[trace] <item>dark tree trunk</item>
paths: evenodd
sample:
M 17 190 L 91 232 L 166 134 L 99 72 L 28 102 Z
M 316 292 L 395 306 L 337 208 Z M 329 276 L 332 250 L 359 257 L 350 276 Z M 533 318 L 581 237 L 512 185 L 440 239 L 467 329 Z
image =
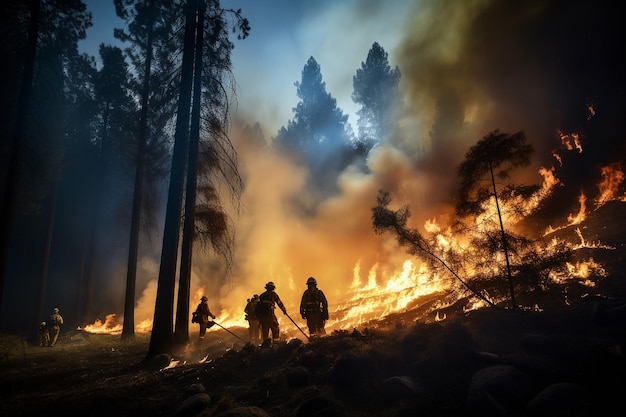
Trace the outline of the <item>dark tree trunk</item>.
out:
M 54 231 L 54 228 L 56 209 L 58 182 L 54 181 L 49 199 L 48 210 L 47 231 L 43 257 L 42 268 L 40 278 L 40 293 L 39 302 L 37 308 L 37 323 L 34 323 L 32 336 L 36 337 L 32 340 L 37 340 L 36 338 L 39 322 L 44 315 L 45 297 L 47 285 L 49 268 L 49 264 L 52 245 L 52 239 Z
M 139 134 L 136 161 L 136 167 L 131 224 L 128 261 L 122 337 L 122 341 L 134 339 L 135 335 L 134 329 L 135 325 L 134 309 L 135 305 L 136 279 L 140 225 L 142 204 L 143 182 L 145 158 L 145 149 L 148 134 L 147 123 L 149 100 L 152 53 L 154 11 L 155 5 L 151 1 L 148 29 L 144 75 L 144 83 L 142 89 L 142 97 Z
M 34 74 L 34 65 L 36 56 L 41 4 L 40 0 L 32 0 L 27 49 L 25 56 L 24 72 L 18 106 L 17 118 L 13 140 L 10 146 L 6 183 L 4 187 L 4 196 L 0 213 L 0 312 L 2 302 L 5 277 L 8 261 L 9 244 L 11 237 L 11 232 L 19 178 L 19 169 L 24 132 L 25 120 L 29 108 Z
M 491 180 L 493 189 L 493 193 L 497 210 L 501 234 L 503 250 L 505 257 L 507 269 L 507 276 L 509 288 L 510 296 L 511 307 L 514 311 L 517 307 L 514 289 L 511 267 L 510 263 L 508 246 L 506 233 L 505 233 L 502 216 L 499 203 L 494 173 L 490 163 L 489 165 L 490 169 Z
M 159 354 L 171 352 L 174 346 L 173 341 L 173 314 L 174 294 L 180 226 L 183 187 L 184 183 L 189 131 L 189 124 L 193 75 L 194 44 L 197 9 L 197 0 L 188 0 L 186 7 L 186 15 L 182 67 L 181 80 L 172 164 L 168 194 L 164 233 L 152 331 L 147 358 L 153 357 Z
M 194 83 L 193 90 L 193 105 L 191 119 L 185 201 L 185 211 L 182 242 L 177 307 L 176 323 L 174 335 L 174 343 L 178 346 L 185 346 L 189 341 L 189 313 L 190 291 L 190 280 L 192 264 L 195 218 L 197 175 L 197 165 L 199 141 L 202 73 L 203 46 L 203 30 L 206 5 L 204 0 L 199 0 L 196 34 Z

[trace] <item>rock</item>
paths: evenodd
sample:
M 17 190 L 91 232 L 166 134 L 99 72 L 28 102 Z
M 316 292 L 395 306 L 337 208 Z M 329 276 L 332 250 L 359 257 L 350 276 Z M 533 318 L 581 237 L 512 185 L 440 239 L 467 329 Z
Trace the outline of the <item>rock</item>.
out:
M 500 416 L 502 411 L 508 412 L 509 410 L 522 408 L 531 394 L 532 387 L 529 379 L 527 375 L 515 367 L 508 365 L 494 365 L 477 371 L 471 378 L 468 395 L 468 405 L 472 411 L 480 411 L 481 415 L 489 415 Z
M 339 387 L 346 387 L 358 385 L 364 382 L 374 368 L 374 364 L 371 358 L 352 355 L 353 354 L 346 354 L 337 359 L 329 376 L 329 383 Z
M 188 387 L 185 393 L 185 398 L 191 397 L 193 395 L 200 393 L 205 393 L 206 391 L 204 385 L 200 383 L 195 383 L 197 384 L 193 384 Z
M 411 377 L 405 376 L 393 376 L 384 381 L 382 385 L 382 395 L 386 402 L 393 402 L 404 399 L 418 397 L 422 397 L 422 392 Z
M 318 396 L 305 401 L 297 410 L 295 416 L 298 417 L 340 417 L 345 415 L 345 412 L 340 404 L 333 400 L 322 396 Z
M 584 388 L 575 383 L 555 383 L 547 387 L 528 402 L 526 410 L 529 417 L 573 417 L 583 415 L 584 410 L 589 406 L 588 394 Z
M 253 406 L 248 407 L 240 407 L 234 408 L 218 414 L 213 417 L 271 417 L 263 409 Z
M 172 358 L 169 354 L 165 353 L 161 354 L 155 356 L 147 361 L 145 365 L 146 370 L 153 371 L 157 371 L 162 369 L 168 366 L 172 362 Z
M 207 407 L 210 403 L 210 397 L 205 393 L 197 393 L 186 399 L 179 407 L 175 412 L 175 416 L 182 417 L 193 416 L 199 413 Z
M 287 382 L 290 387 L 301 387 L 306 386 L 309 382 L 309 376 L 310 378 L 309 371 L 303 366 L 299 366 L 288 370 L 286 377 Z

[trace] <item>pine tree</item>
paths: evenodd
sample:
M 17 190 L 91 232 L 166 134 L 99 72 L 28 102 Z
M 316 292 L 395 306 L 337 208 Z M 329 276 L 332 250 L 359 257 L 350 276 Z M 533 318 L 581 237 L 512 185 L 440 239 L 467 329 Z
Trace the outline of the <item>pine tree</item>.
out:
M 379 44 L 375 42 L 368 53 L 366 61 L 361 63 L 361 68 L 357 70 L 353 78 L 353 90 L 352 99 L 356 104 L 360 104 L 361 108 L 357 111 L 358 117 L 358 141 L 367 153 L 376 143 L 386 139 L 393 129 L 396 122 L 394 111 L 399 96 L 398 87 L 401 74 L 397 66 L 392 69 L 388 62 L 388 54 Z
M 64 146 L 67 103 L 66 98 L 66 75 L 68 69 L 77 57 L 77 44 L 80 39 L 84 39 L 86 28 L 91 25 L 91 17 L 86 11 L 85 5 L 79 1 L 38 1 L 25 2 L 14 0 L 6 0 L 0 5 L 3 43 L 0 53 L 3 59 L 3 86 L 2 103 L 8 111 L 3 113 L 2 118 L 4 128 L 0 135 L 2 166 L 7 168 L 1 170 L 3 186 L 0 192 L 1 209 L 0 232 L 0 299 L 2 299 L 10 245 L 18 256 L 24 256 L 31 260 L 30 266 L 39 270 L 34 274 L 26 274 L 18 270 L 19 277 L 34 275 L 42 280 L 37 283 L 42 289 L 43 296 L 51 245 L 29 249 L 18 241 L 26 239 L 20 227 L 38 224 L 37 236 L 29 235 L 30 241 L 49 242 L 53 231 L 55 195 L 64 162 Z M 27 312 L 34 312 L 23 315 L 38 325 L 37 308 L 26 305 Z M 33 253 L 22 253 L 23 249 L 37 251 Z M 15 312 L 17 317 L 23 316 L 19 312 Z
M 188 245 L 185 256 L 180 263 L 187 265 L 179 278 L 179 290 L 183 287 L 181 296 L 183 304 L 177 318 L 177 324 L 185 320 L 175 340 L 173 324 L 174 294 L 177 258 L 178 254 L 182 208 L 183 186 L 196 181 L 195 172 L 188 169 L 189 147 L 191 141 L 199 141 L 200 130 L 198 113 L 194 113 L 194 118 L 190 122 L 192 103 L 192 89 L 194 78 L 203 79 L 203 86 L 211 97 L 218 91 L 226 90 L 225 86 L 219 84 L 221 77 L 214 77 L 230 70 L 230 48 L 222 51 L 225 55 L 220 59 L 207 64 L 203 59 L 203 44 L 197 44 L 198 32 L 204 31 L 201 15 L 207 10 L 211 11 L 212 28 L 207 44 L 215 44 L 216 40 L 227 39 L 227 34 L 231 27 L 220 20 L 213 20 L 226 13 L 217 0 L 211 0 L 206 9 L 204 0 L 188 0 L 185 4 L 185 25 L 183 47 L 183 56 L 179 94 L 175 138 L 166 212 L 165 227 L 152 333 L 147 358 L 163 353 L 170 352 L 176 343 L 184 343 L 187 338 L 188 305 L 189 301 L 185 293 L 189 284 L 192 256 L 191 243 L 194 237 L 193 227 L 183 231 L 183 239 Z M 215 171 L 234 175 L 234 184 L 232 176 L 225 175 L 226 184 L 232 190 L 241 189 L 237 184 L 238 175 L 235 159 L 230 159 L 229 149 L 234 151 L 225 132 L 229 106 L 219 100 L 207 100 L 207 106 L 210 110 L 209 117 L 203 121 L 207 133 L 222 132 L 222 141 L 210 148 L 215 152 L 209 162 L 220 161 L 230 161 L 227 167 L 222 164 L 216 166 Z M 228 11 L 235 16 L 235 30 L 239 29 L 243 37 L 247 36 L 249 28 L 247 19 L 241 17 L 240 11 Z M 205 79 L 199 76 L 208 69 L 208 80 L 218 84 L 207 84 Z M 193 213 L 186 212 L 185 217 L 189 216 L 190 224 L 194 224 L 195 208 Z M 188 204 L 198 204 L 194 197 L 190 195 Z M 224 114 L 224 118 L 213 118 L 211 114 Z M 198 102 L 197 110 L 205 106 Z M 213 246 L 220 244 L 216 241 L 212 242 Z M 198 161 L 199 167 L 203 163 Z
M 288 122 L 287 128 L 282 127 L 273 141 L 273 146 L 289 155 L 297 161 L 305 163 L 308 167 L 310 173 L 309 184 L 315 189 L 322 192 L 333 191 L 336 186 L 335 182 L 338 175 L 349 163 L 354 152 L 352 128 L 348 123 L 348 116 L 337 106 L 336 101 L 326 90 L 326 86 L 322 78 L 320 67 L 314 58 L 310 57 L 303 69 L 301 81 L 295 83 L 300 101 L 293 110 L 294 118 Z
M 149 140 L 157 135 L 150 135 L 149 126 L 158 126 L 157 110 L 152 108 L 161 109 L 161 114 L 166 119 L 173 116 L 168 111 L 172 106 L 162 106 L 152 92 L 152 85 L 158 85 L 164 82 L 163 69 L 169 69 L 168 55 L 158 54 L 159 59 L 154 59 L 154 50 L 158 48 L 169 50 L 167 46 L 169 27 L 166 10 L 171 5 L 169 1 L 152 0 L 138 3 L 131 0 L 115 0 L 116 10 L 119 16 L 128 22 L 129 32 L 116 29 L 115 34 L 120 40 L 130 42 L 132 46 L 127 49 L 128 56 L 138 70 L 141 96 L 139 128 L 137 134 L 137 145 L 135 157 L 135 172 L 128 258 L 122 340 L 134 339 L 134 317 L 136 277 L 142 211 L 150 206 L 144 204 L 144 195 L 146 171 L 153 172 L 147 164 L 159 165 L 163 158 L 147 158 L 147 155 L 165 155 L 164 149 L 160 147 L 158 142 L 150 144 Z M 161 175 L 146 177 L 154 184 Z M 154 213 L 145 213 L 154 217 Z M 150 152 L 149 146 L 155 152 Z
M 509 183 L 504 189 L 499 191 L 497 187 L 496 178 L 500 181 L 508 180 L 512 169 L 529 165 L 531 156 L 534 151 L 533 147 L 528 143 L 525 135 L 522 131 L 512 134 L 503 133 L 496 130 L 485 136 L 466 153 L 465 160 L 458 166 L 458 174 L 462 181 L 456 206 L 456 214 L 462 218 L 471 216 L 476 217 L 490 210 L 495 206 L 500 232 L 500 243 L 494 247 L 503 252 L 505 257 L 510 296 L 511 308 L 517 308 L 514 289 L 510 258 L 508 238 L 505 231 L 502 208 L 502 204 L 509 200 L 520 198 L 528 198 L 537 191 L 538 186 L 525 186 Z

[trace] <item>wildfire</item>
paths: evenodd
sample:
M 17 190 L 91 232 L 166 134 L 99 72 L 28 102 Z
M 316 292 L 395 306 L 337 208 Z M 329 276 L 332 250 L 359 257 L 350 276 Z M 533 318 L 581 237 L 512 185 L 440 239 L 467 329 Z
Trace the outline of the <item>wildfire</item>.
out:
M 626 201 L 626 191 L 619 197 L 619 190 L 626 176 L 625 175 L 621 168 L 621 162 L 617 162 L 603 167 L 601 169 L 602 180 L 598 183 L 599 195 L 595 200 L 596 209 L 600 207 L 609 201 L 613 200 Z
M 581 191 L 578 199 L 579 205 L 579 211 L 575 216 L 570 214 L 567 219 L 568 221 L 568 225 L 573 225 L 582 223 L 586 218 L 586 201 L 587 199 L 584 193 Z
M 400 269 L 389 276 L 389 272 L 381 273 L 383 267 L 377 263 L 364 272 L 361 261 L 355 264 L 349 290 L 331 296 L 330 320 L 326 324 L 327 332 L 355 328 L 365 323 L 381 319 L 394 313 L 400 313 L 425 305 L 429 306 L 425 313 L 434 321 L 446 320 L 447 315 L 441 310 L 464 296 L 461 286 L 445 268 L 436 269 L 431 265 L 412 258 L 405 260 Z M 475 219 L 465 233 L 455 233 L 451 227 L 441 227 L 434 219 L 425 221 L 423 228 L 430 238 L 433 252 L 441 257 L 442 262 L 457 262 L 455 267 L 463 270 L 456 271 L 467 283 L 479 276 L 501 276 L 505 256 L 498 252 L 489 259 L 472 258 L 470 241 L 476 236 L 499 230 L 498 216 L 502 216 L 507 228 L 513 228 L 523 219 L 537 209 L 561 182 L 556 176 L 554 168 L 540 168 L 539 173 L 544 180 L 537 192 L 528 199 L 518 195 L 501 204 L 501 212 L 496 211 L 493 199 L 485 208 L 485 214 Z M 591 287 L 595 284 L 590 277 L 607 275 L 602 266 L 591 258 L 573 263 L 567 263 L 561 268 L 555 268 L 548 273 L 549 277 L 555 284 L 573 280 Z M 625 178 L 620 162 L 601 167 L 601 179 L 597 185 L 600 194 L 594 199 L 596 210 L 610 200 L 626 201 L 626 193 L 619 194 Z M 555 254 L 565 246 L 573 250 L 588 248 L 615 249 L 596 242 L 588 242 L 578 227 L 575 232 L 580 242 L 564 242 L 556 237 L 531 249 L 542 255 L 548 256 Z M 216 324 L 209 331 L 219 331 L 232 327 L 248 327 L 243 312 L 244 305 L 235 305 L 217 312 Z M 104 321 L 98 320 L 93 324 L 85 326 L 83 330 L 93 333 L 122 334 L 122 324 L 116 314 L 108 314 Z M 578 199 L 579 209 L 577 213 L 568 215 L 566 225 L 555 228 L 549 226 L 544 236 L 569 226 L 581 224 L 587 217 L 587 197 L 581 189 Z M 558 132 L 562 143 L 569 150 L 582 151 L 579 134 L 565 134 Z M 292 324 L 293 318 L 283 316 L 279 311 L 277 315 L 282 331 L 288 336 L 300 337 Z M 489 305 L 485 300 L 474 297 L 463 307 L 463 311 L 471 311 Z M 144 333 L 152 330 L 152 319 L 145 319 L 136 326 L 136 332 Z M 191 309 L 205 292 L 205 288 L 199 288 L 192 298 Z M 559 155 L 553 151 L 553 156 L 561 163 Z M 295 311 L 293 299 L 289 311 Z M 297 317 L 304 329 L 306 324 Z M 173 362 L 170 367 L 178 365 Z
M 117 315 L 113 313 L 107 315 L 104 322 L 98 319 L 91 325 L 86 325 L 82 330 L 90 333 L 101 334 L 110 334 L 114 335 L 121 334 L 122 330 L 122 323 L 118 323 Z

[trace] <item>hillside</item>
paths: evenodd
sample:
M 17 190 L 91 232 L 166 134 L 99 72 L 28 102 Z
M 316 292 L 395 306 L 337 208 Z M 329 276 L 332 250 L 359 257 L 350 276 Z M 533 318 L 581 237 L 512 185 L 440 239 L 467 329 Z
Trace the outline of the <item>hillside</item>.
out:
M 13 335 L 0 335 L 0 416 L 39 416 L 52 410 L 59 414 L 95 416 L 248 416 L 253 417 L 372 416 L 396 417 L 405 416 L 618 416 L 626 409 L 626 325 L 626 292 L 624 231 L 614 220 L 624 207 L 623 202 L 592 213 L 580 228 L 588 241 L 600 241 L 612 249 L 588 247 L 579 252 L 581 259 L 591 256 L 601 261 L 607 276 L 595 277 L 595 287 L 566 282 L 552 297 L 553 302 L 533 311 L 513 311 L 485 308 L 469 312 L 462 310 L 466 300 L 460 300 L 440 312 L 446 314 L 444 321 L 435 321 L 425 302 L 418 307 L 354 329 L 337 331 L 315 340 L 289 339 L 266 348 L 243 343 L 248 329 L 211 330 L 203 341 L 196 340 L 197 333 L 191 335 L 191 344 L 183 351 L 144 361 L 150 335 L 138 334 L 135 343 L 122 344 L 118 336 L 91 334 L 76 330 L 66 330 L 55 348 L 42 348 L 28 345 L 25 340 Z M 579 239 L 573 227 L 557 231 L 561 237 Z

